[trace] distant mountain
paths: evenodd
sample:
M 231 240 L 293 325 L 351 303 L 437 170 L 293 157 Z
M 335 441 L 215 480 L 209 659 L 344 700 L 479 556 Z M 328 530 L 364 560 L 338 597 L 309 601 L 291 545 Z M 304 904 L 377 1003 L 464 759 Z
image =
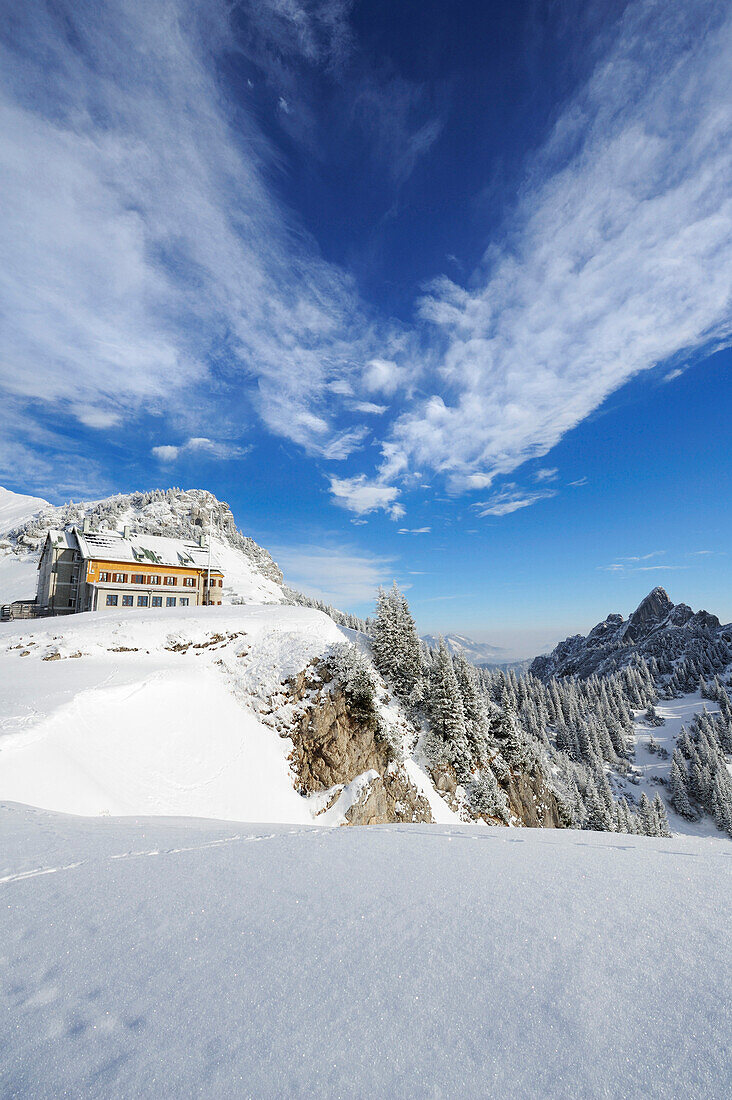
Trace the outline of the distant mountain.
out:
M 470 663 L 478 666 L 499 664 L 509 661 L 508 650 L 485 643 L 477 642 L 463 635 L 456 633 L 444 635 L 444 640 L 449 652 L 454 655 L 461 651 Z M 422 636 L 422 640 L 431 648 L 436 648 L 439 644 L 439 636 L 430 634 Z
M 686 662 L 693 672 L 709 676 L 723 671 L 732 661 L 732 625 L 722 625 L 716 616 L 703 610 L 695 612 L 685 603 L 674 605 L 663 587 L 655 587 L 626 620 L 619 614 L 612 614 L 593 628 L 587 636 L 577 635 L 560 642 L 550 654 L 538 656 L 532 663 L 530 670 L 533 675 L 545 681 L 553 677 L 607 675 L 629 664 L 637 657 L 655 661 L 662 676 L 671 673 L 680 662 Z

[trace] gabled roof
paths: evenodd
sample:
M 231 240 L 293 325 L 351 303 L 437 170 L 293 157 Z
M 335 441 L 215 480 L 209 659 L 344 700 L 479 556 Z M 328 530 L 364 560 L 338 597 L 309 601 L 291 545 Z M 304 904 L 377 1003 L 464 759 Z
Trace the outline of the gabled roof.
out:
M 128 539 L 118 532 L 108 531 L 84 532 L 75 527 L 74 532 L 83 558 L 89 560 L 99 560 L 140 564 L 149 567 L 185 567 L 203 569 L 209 568 L 209 549 L 191 541 L 144 534 L 133 534 Z M 212 557 L 210 563 L 211 570 L 221 573 L 221 569 Z

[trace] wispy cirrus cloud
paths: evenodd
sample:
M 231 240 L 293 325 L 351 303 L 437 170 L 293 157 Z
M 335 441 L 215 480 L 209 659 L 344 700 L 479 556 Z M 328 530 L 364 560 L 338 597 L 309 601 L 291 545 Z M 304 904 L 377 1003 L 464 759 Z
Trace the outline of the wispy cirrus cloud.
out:
M 494 516 L 501 517 L 530 506 L 539 501 L 552 498 L 556 495 L 556 490 L 547 489 L 541 490 L 523 489 L 513 483 L 509 483 L 489 498 L 473 505 L 480 517 Z
M 458 490 L 470 488 L 476 475 L 488 480 L 546 452 L 628 379 L 680 353 L 729 342 L 731 326 L 730 270 L 732 266 L 732 102 L 732 12 L 723 0 L 643 0 L 626 8 L 612 45 L 599 59 L 586 85 L 566 106 L 532 168 L 514 216 L 507 222 L 505 243 L 489 247 L 482 266 L 467 289 L 444 277 L 435 281 L 420 305 L 423 320 L 433 326 L 433 349 L 439 369 L 434 392 L 397 421 L 390 441 L 411 462 L 443 472 Z
M 195 424 L 194 408 L 208 415 L 220 403 L 230 412 L 253 405 L 267 426 L 313 453 L 342 459 L 358 436 L 337 424 L 340 408 L 327 388 L 329 381 L 358 374 L 377 346 L 349 276 L 321 259 L 312 241 L 292 231 L 290 214 L 275 199 L 266 171 L 274 154 L 246 110 L 231 116 L 216 77 L 215 52 L 234 43 L 228 5 L 222 1 L 164 0 L 155 5 L 65 0 L 16 7 L 0 44 L 0 177 L 2 184 L 0 295 L 4 316 L 0 344 L 0 389 L 20 406 L 35 404 L 103 430 L 141 413 L 174 414 Z M 348 5 L 331 3 L 305 7 L 274 2 L 250 6 L 248 26 L 259 42 L 275 39 L 281 59 L 297 53 L 328 63 L 346 48 L 343 30 Z M 20 414 L 10 427 L 24 432 Z

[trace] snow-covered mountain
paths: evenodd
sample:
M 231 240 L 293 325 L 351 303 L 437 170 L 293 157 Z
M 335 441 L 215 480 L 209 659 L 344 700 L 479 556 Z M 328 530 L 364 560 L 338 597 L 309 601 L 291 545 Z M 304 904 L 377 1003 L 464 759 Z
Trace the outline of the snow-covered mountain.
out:
M 484 665 L 501 663 L 508 660 L 507 650 L 485 643 L 477 642 L 470 638 L 456 633 L 452 633 L 443 636 L 448 650 L 452 655 L 462 653 L 469 662 L 479 667 Z M 437 648 L 440 638 L 432 634 L 422 635 L 422 640 L 431 648 Z
M 15 528 L 21 525 L 41 511 L 52 507 L 45 499 L 16 493 L 0 486 L 0 537 Z
M 223 603 L 281 603 L 285 597 L 282 573 L 267 551 L 238 530 L 229 506 L 205 490 L 168 489 L 119 495 L 96 501 L 72 503 L 55 507 L 35 498 L 20 497 L 5 490 L 0 498 L 0 604 L 17 599 L 31 599 L 35 595 L 37 562 L 47 531 L 80 524 L 88 517 L 94 530 L 120 530 L 129 525 L 134 532 L 192 539 L 203 529 L 211 533 L 212 551 L 225 576 Z
M 37 556 L 28 552 L 26 548 L 18 548 L 15 540 L 9 540 L 7 536 L 10 532 L 23 526 L 39 514 L 52 507 L 45 499 L 15 493 L 0 486 L 0 605 L 20 599 L 32 598 L 35 594 L 37 575 Z
M 694 687 L 701 676 L 710 677 L 725 670 L 732 660 L 732 624 L 722 625 L 716 616 L 703 610 L 695 613 L 686 603 L 674 605 L 663 587 L 655 587 L 626 620 L 619 614 L 612 614 L 593 628 L 587 636 L 575 635 L 560 642 L 550 654 L 535 657 L 530 672 L 546 682 L 553 677 L 607 675 L 631 663 L 638 657 L 656 663 L 658 674 L 669 675 L 680 662 L 685 662 Z

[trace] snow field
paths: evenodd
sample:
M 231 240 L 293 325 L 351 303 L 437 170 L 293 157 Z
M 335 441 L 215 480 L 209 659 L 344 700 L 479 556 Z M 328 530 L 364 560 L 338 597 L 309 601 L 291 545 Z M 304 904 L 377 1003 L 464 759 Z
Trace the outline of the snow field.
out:
M 335 830 L 175 820 L 87 820 L 5 804 L 0 810 L 0 1002 L 0 1093 L 17 1098 L 136 1096 L 359 1097 L 656 1097 L 721 1100 L 730 1094 L 730 849 L 729 842 L 691 838 L 661 839 L 590 833 L 412 825 Z

